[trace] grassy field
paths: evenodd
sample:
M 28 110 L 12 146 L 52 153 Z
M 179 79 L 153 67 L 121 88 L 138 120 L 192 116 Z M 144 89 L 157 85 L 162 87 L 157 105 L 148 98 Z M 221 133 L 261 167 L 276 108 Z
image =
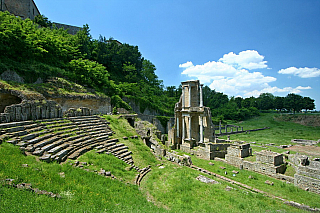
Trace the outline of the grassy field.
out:
M 120 119 L 116 116 L 105 116 L 115 133 L 113 137 L 120 139 L 120 143 L 125 143 L 133 153 L 132 154 L 135 164 L 142 168 L 150 164 L 152 171 L 143 179 L 140 187 L 133 184 L 137 171 L 129 169 L 129 165 L 111 155 L 97 154 L 93 150 L 80 157 L 78 161 L 89 163 L 82 169 L 71 166 L 69 161 L 62 164 L 40 162 L 36 157 L 23 155 L 17 146 L 2 142 L 0 146 L 0 212 L 305 212 L 278 201 L 225 182 L 210 176 L 221 184 L 205 184 L 195 179 L 201 172 L 163 160 L 157 160 L 150 151 L 148 147 L 144 145 L 141 139 L 122 140 L 123 136 L 129 137 L 136 134 L 134 130 L 124 119 Z M 314 207 L 320 207 L 320 195 L 301 190 L 294 186 L 272 178 L 252 172 L 236 168 L 218 161 L 211 161 L 215 165 L 208 165 L 209 161 L 198 159 L 192 156 L 192 160 L 195 165 L 259 189 L 265 192 Z M 14 183 L 31 183 L 32 187 L 60 194 L 61 198 L 57 199 L 42 195 L 38 195 L 28 190 L 14 188 L 6 185 L 4 180 L 8 178 L 14 179 Z M 105 178 L 93 172 L 101 168 L 112 173 L 117 179 Z M 272 129 L 253 133 L 247 136 L 254 138 L 254 134 L 268 133 Z M 269 122 L 271 115 L 261 117 L 263 123 Z M 274 182 L 274 186 L 265 184 L 265 179 Z M 231 175 L 233 170 L 240 171 L 236 176 Z M 22 164 L 28 164 L 28 167 L 23 167 Z M 66 177 L 61 177 L 62 171 Z M 255 179 L 249 179 L 250 174 Z M 162 168 L 157 164 L 163 163 Z M 227 169 L 220 169 L 221 165 Z M 277 127 L 273 125 L 274 131 Z M 247 121 L 249 126 L 251 121 Z M 244 126 L 245 122 L 240 125 Z
M 263 144 L 268 144 L 273 143 L 276 145 L 283 145 L 290 144 L 292 139 L 297 139 L 320 140 L 320 127 L 305 126 L 291 122 L 278 121 L 274 118 L 279 115 L 270 113 L 266 113 L 258 117 L 245 121 L 238 123 L 231 123 L 237 125 L 244 127 L 244 130 L 256 129 L 257 128 L 269 127 L 270 129 L 260 131 L 252 132 L 249 134 L 242 133 L 242 134 L 231 135 L 231 140 L 237 140 L 251 142 L 255 142 Z

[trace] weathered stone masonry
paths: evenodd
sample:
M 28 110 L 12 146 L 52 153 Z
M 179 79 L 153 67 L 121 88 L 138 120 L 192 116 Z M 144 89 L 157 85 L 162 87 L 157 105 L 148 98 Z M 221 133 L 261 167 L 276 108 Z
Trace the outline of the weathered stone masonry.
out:
M 189 151 L 193 148 L 201 144 L 207 143 L 213 140 L 214 128 L 211 119 L 211 115 L 210 108 L 203 106 L 202 90 L 202 86 L 198 80 L 196 81 L 190 81 L 182 82 L 182 94 L 179 102 L 175 106 L 175 124 L 176 124 L 169 134 L 169 142 L 176 147 L 181 149 L 185 151 Z

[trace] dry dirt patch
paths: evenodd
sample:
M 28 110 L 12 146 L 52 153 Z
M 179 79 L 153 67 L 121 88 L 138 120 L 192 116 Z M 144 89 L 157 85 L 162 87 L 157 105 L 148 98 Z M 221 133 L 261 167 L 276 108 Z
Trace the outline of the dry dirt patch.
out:
M 287 150 L 299 152 L 299 153 L 313 156 L 320 156 L 320 147 L 312 146 L 304 145 L 306 146 L 297 145 L 295 145 L 293 146 L 285 149 Z

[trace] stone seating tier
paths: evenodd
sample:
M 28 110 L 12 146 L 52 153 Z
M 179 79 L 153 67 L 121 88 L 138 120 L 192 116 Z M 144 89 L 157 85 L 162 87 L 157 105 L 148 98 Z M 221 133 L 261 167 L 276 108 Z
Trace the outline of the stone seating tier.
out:
M 84 116 L 82 117 L 74 117 L 66 119 L 64 118 L 40 120 L 36 122 L 32 121 L 17 122 L 0 124 L 0 140 L 9 139 L 13 144 L 17 144 L 26 151 L 38 156 L 40 160 L 49 162 L 55 160 L 60 162 L 68 159 L 75 159 L 86 152 L 95 148 L 101 153 L 107 151 L 117 156 L 124 161 L 128 163 L 133 163 L 132 157 L 130 155 L 131 153 L 124 144 L 117 144 L 118 139 L 108 139 L 114 133 L 108 125 L 110 123 L 103 120 L 96 116 Z
M 2 123 L 0 125 L 0 129 L 5 129 L 19 126 L 23 126 L 27 125 L 34 124 L 34 121 L 21 121 L 23 122 L 18 122 Z

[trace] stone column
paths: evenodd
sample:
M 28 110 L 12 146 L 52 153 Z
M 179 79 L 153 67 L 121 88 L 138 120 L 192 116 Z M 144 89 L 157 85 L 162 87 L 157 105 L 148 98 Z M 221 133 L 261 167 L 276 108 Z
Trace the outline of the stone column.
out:
M 203 143 L 203 118 L 204 117 L 200 116 L 200 143 Z
M 189 107 L 191 107 L 191 85 L 189 85 Z
M 221 119 L 219 122 L 219 133 L 221 134 L 222 133 L 221 126 Z
M 176 120 L 177 128 L 177 134 L 176 132 L 178 138 L 179 136 L 179 118 L 178 116 Z
M 227 134 L 227 123 L 225 126 L 225 131 Z
M 190 114 L 189 117 L 189 139 L 193 138 L 191 136 L 191 124 L 192 126 L 191 120 L 192 116 Z
M 200 84 L 200 107 L 203 107 L 203 97 L 202 90 L 203 84 Z
M 185 116 L 182 116 L 182 138 L 184 141 L 185 137 Z
M 241 127 L 241 131 L 243 131 L 243 127 Z
M 186 107 L 185 106 L 185 90 L 184 92 L 185 87 L 182 87 L 182 108 Z

